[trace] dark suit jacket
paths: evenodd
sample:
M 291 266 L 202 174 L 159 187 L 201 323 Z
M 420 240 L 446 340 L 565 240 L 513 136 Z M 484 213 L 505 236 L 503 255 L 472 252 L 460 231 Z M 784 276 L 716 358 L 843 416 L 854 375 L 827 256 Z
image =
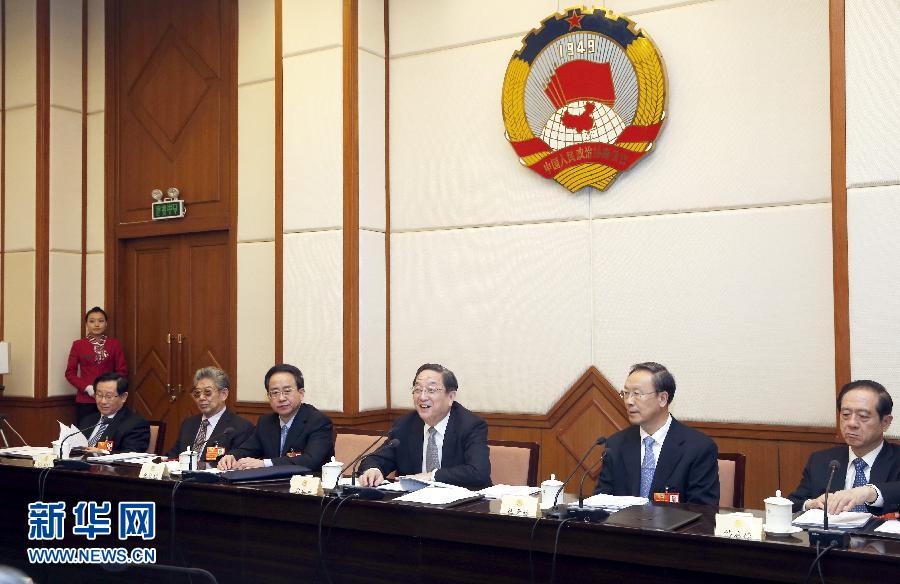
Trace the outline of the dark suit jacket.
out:
M 840 464 L 834 475 L 829 493 L 845 489 L 846 474 L 849 461 L 849 448 L 846 444 L 828 449 L 811 453 L 804 469 L 800 485 L 788 498 L 794 502 L 794 512 L 801 510 L 804 502 L 808 499 L 813 499 L 823 494 L 828 480 L 830 460 L 837 460 Z M 886 442 L 870 470 L 869 482 L 879 488 L 884 499 L 884 507 L 870 507 L 869 511 L 878 514 L 894 511 L 900 508 L 900 446 Z
M 150 429 L 149 422 L 140 415 L 123 406 L 117 413 L 108 427 L 99 438 L 99 440 L 113 440 L 113 446 L 112 453 L 131 452 L 148 452 L 150 437 Z M 94 429 L 93 426 L 99 422 L 101 416 L 99 411 L 86 417 L 82 420 L 80 428 L 89 440 Z
M 719 504 L 720 492 L 716 444 L 706 435 L 683 424 L 673 418 L 671 425 L 662 447 L 651 485 L 650 495 L 666 491 L 679 493 L 681 503 Z M 639 426 L 632 426 L 611 436 L 607 442 L 602 470 L 594 492 L 616 495 L 639 496 L 640 486 L 640 467 L 643 450 Z
M 252 423 L 226 408 L 211 434 L 209 434 L 206 442 L 200 454 L 203 461 L 206 447 L 218 445 L 224 448 L 226 454 L 247 440 L 252 433 L 254 428 Z M 165 455 L 169 458 L 177 458 L 179 454 L 192 446 L 200 426 L 203 414 L 197 414 L 184 420 L 181 425 L 177 442 Z
M 455 401 L 451 407 L 450 416 L 443 441 L 441 461 L 441 467 L 435 474 L 435 480 L 473 489 L 480 489 L 491 485 L 491 469 L 487 439 L 487 423 Z M 376 466 L 386 476 L 394 470 L 400 475 L 414 474 L 422 472 L 424 425 L 417 412 L 413 411 L 399 418 L 390 430 L 389 439 L 397 438 L 400 442 L 396 448 L 382 448 L 365 459 L 359 472 Z
M 245 442 L 230 453 L 236 458 L 251 457 L 263 459 L 271 459 L 274 465 L 294 464 L 304 466 L 316 471 L 334 455 L 333 425 L 330 419 L 311 405 L 304 403 L 299 407 L 288 433 L 285 444 L 284 455 L 279 451 L 281 429 L 278 414 L 274 413 L 260 417 L 255 430 Z M 296 456 L 288 456 L 292 451 Z

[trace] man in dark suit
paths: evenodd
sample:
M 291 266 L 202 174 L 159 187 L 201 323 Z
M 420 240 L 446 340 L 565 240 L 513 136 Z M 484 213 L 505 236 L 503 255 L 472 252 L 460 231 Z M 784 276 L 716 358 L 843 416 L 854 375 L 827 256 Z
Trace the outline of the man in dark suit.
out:
M 229 377 L 223 370 L 215 367 L 203 367 L 195 373 L 193 387 L 191 395 L 201 413 L 187 418 L 182 422 L 177 442 L 165 456 L 176 459 L 182 451 L 191 450 L 199 453 L 199 459 L 202 463 L 215 465 L 219 458 L 244 442 L 253 431 L 252 423 L 227 409 L 226 405 L 229 391 Z
M 594 492 L 615 495 L 640 496 L 652 500 L 718 505 L 720 494 L 716 445 L 708 436 L 675 420 L 668 411 L 676 389 L 674 377 L 662 364 L 649 362 L 633 365 L 620 396 L 624 399 L 630 422 L 632 426 L 611 436 L 607 442 L 602 470 Z
M 845 511 L 866 511 L 879 514 L 900 509 L 900 446 L 884 441 L 884 433 L 892 422 L 892 397 L 881 384 L 870 380 L 848 382 L 840 391 L 837 400 L 841 434 L 847 444 L 812 453 L 805 466 L 800 485 L 789 497 L 794 502 L 794 511 L 824 507 L 824 494 L 831 470 L 831 461 L 838 462 L 831 485 L 832 493 L 828 501 L 828 512 L 833 514 Z
M 255 468 L 289 464 L 300 465 L 316 471 L 334 455 L 333 425 L 330 419 L 312 406 L 303 402 L 305 394 L 303 375 L 297 367 L 287 364 L 278 364 L 269 369 L 265 376 L 265 385 L 270 404 L 274 413 L 260 417 L 255 430 L 242 445 L 220 459 L 217 467 L 222 470 Z
M 411 475 L 422 480 L 443 482 L 474 489 L 490 486 L 491 471 L 487 441 L 487 423 L 455 401 L 459 383 L 452 371 L 438 364 L 424 364 L 417 370 L 412 387 L 412 393 L 415 410 L 399 418 L 390 431 L 389 439 L 399 439 L 399 444 L 395 448 L 383 447 L 364 460 L 360 481 L 363 486 L 377 486 L 394 470 L 400 475 Z
M 124 406 L 128 396 L 128 380 L 115 372 L 99 375 L 93 382 L 98 412 L 82 419 L 80 428 L 89 441 L 87 451 L 95 453 L 148 452 L 150 438 L 150 429 L 148 420 Z

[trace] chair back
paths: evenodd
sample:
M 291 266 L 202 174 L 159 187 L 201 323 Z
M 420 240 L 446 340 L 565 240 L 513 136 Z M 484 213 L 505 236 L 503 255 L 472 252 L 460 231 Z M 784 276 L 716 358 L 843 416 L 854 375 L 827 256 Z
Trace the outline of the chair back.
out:
M 373 430 L 363 430 L 351 428 L 336 428 L 335 445 L 335 456 L 336 460 L 345 464 L 342 474 L 344 476 L 350 476 L 351 472 L 350 463 L 371 445 L 381 433 Z M 378 448 L 387 440 L 383 435 L 370 452 Z
M 491 472 L 491 480 L 493 484 L 537 486 L 537 468 L 540 448 L 538 444 L 533 442 L 521 442 L 490 440 L 488 442 L 490 454 Z
M 718 455 L 718 470 L 720 486 L 720 507 L 744 508 L 744 489 L 746 456 L 739 453 L 720 453 Z
M 150 430 L 150 439 L 147 452 L 152 453 L 159 454 L 163 453 L 165 438 L 166 422 L 159 420 L 149 420 Z

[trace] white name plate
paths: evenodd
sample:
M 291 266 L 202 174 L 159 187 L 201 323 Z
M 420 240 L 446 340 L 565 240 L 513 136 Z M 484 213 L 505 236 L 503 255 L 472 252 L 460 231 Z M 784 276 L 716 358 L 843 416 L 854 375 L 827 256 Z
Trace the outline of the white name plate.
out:
M 148 462 L 143 464 L 142 464 L 139 476 L 140 478 L 154 480 L 161 480 L 169 477 L 169 471 L 168 466 L 164 463 L 156 463 Z
M 54 454 L 50 453 L 46 453 L 44 454 L 40 454 L 33 457 L 34 463 L 34 468 L 49 468 L 54 466 L 54 462 L 57 458 Z
M 538 516 L 540 500 L 536 497 L 517 495 L 506 495 L 501 498 L 501 506 L 500 513 L 506 515 L 535 518 Z
M 717 514 L 714 535 L 733 539 L 752 540 L 761 540 L 763 529 L 763 519 L 748 513 L 729 513 L 727 514 Z
M 324 492 L 322 486 L 320 478 L 309 475 L 294 475 L 290 481 L 290 493 L 317 496 L 323 496 Z

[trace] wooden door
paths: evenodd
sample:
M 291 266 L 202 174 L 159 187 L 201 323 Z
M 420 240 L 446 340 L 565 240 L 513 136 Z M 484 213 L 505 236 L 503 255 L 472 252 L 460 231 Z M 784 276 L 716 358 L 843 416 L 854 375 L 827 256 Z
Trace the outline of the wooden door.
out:
M 190 394 L 194 372 L 201 367 L 214 365 L 233 375 L 229 349 L 232 336 L 230 313 L 232 286 L 227 232 L 204 233 L 128 240 L 124 246 L 118 302 L 123 318 L 120 334 L 131 369 L 129 399 L 131 407 L 148 419 L 164 420 L 167 425 L 165 448 L 174 444 L 182 419 L 197 412 Z
M 109 178 L 115 197 L 114 220 L 120 233 L 130 237 L 177 232 L 192 232 L 228 228 L 234 179 L 233 169 L 236 115 L 236 0 L 131 0 L 107 2 L 107 55 L 110 83 L 108 90 L 109 159 L 114 165 Z M 171 187 L 178 188 L 189 209 L 185 219 L 154 225 L 150 220 L 151 193 L 155 188 L 164 191 Z

